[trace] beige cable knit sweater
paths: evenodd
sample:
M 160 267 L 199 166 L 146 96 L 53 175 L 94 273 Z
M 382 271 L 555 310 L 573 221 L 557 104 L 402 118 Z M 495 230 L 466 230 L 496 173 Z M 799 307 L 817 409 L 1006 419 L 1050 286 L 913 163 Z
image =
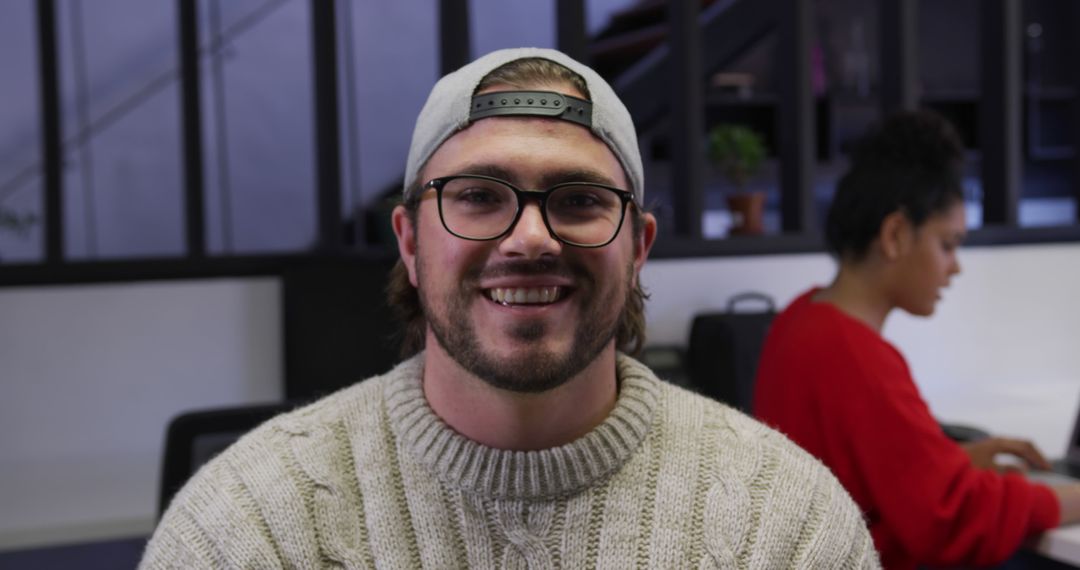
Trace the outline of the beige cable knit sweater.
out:
M 450 430 L 428 407 L 421 390 L 422 356 L 406 361 L 389 373 L 358 384 L 259 427 L 202 469 L 175 498 L 146 549 L 140 568 L 570 568 L 876 568 L 879 564 L 860 512 L 827 469 L 782 436 L 731 409 L 657 380 L 645 366 L 621 354 L 618 361 L 620 392 L 616 407 L 606 421 L 582 438 L 562 447 L 533 452 L 502 451 L 481 446 Z

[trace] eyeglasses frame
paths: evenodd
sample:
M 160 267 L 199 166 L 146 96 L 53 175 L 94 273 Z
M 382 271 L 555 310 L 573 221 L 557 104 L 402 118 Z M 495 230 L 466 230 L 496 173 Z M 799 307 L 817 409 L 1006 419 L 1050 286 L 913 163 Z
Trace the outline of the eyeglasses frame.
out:
M 617 237 L 625 220 L 626 205 L 634 203 L 633 194 L 629 191 L 605 184 L 589 182 L 563 182 L 542 190 L 528 190 L 522 189 L 503 179 L 484 175 L 468 174 L 461 174 L 431 179 L 421 189 L 435 189 L 440 220 L 447 232 L 456 237 L 471 241 L 490 241 L 499 239 L 512 232 L 524 212 L 524 199 L 535 199 L 538 203 L 542 219 L 551 237 L 564 244 L 581 248 L 593 249 L 607 246 Z M 517 201 L 515 214 L 508 226 L 502 233 L 490 237 L 478 238 L 461 235 L 454 231 L 447 225 L 443 212 L 442 194 L 445 185 L 454 180 L 468 178 L 485 180 L 503 185 L 512 190 Z M 603 243 L 588 245 L 575 242 L 563 238 L 554 231 L 548 218 L 546 201 L 553 191 L 569 186 L 587 186 L 600 188 L 614 192 L 621 199 L 620 216 L 619 221 L 611 237 Z

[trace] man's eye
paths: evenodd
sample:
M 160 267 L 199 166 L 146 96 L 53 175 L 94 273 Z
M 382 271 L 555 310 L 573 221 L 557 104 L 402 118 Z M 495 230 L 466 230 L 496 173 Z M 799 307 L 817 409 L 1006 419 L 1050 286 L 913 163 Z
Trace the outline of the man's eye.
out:
M 500 197 L 498 193 L 487 188 L 477 187 L 466 189 L 457 194 L 456 201 L 479 205 L 499 203 Z
M 595 207 L 601 205 L 601 200 L 593 193 L 585 191 L 580 191 L 571 193 L 563 197 L 560 201 L 561 206 L 573 208 L 586 208 Z

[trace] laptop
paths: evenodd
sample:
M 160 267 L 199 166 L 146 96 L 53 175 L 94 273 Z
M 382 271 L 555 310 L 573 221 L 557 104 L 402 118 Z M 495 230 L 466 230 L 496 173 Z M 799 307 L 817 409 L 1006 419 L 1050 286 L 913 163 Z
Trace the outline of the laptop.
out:
M 1061 484 L 1080 483 L 1080 409 L 1078 409 L 1077 417 L 1074 421 L 1073 429 L 1063 458 L 1052 461 L 1052 471 L 1031 471 L 1027 473 L 1028 478 L 1043 483 L 1051 485 Z

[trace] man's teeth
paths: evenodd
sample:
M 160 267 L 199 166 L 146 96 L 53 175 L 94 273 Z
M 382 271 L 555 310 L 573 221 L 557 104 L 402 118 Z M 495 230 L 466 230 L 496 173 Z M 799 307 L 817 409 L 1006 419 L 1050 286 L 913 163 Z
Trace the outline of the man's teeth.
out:
M 560 287 L 544 287 L 542 288 L 495 288 L 489 290 L 489 296 L 493 301 L 504 304 L 545 304 L 555 302 L 560 298 L 562 291 Z

